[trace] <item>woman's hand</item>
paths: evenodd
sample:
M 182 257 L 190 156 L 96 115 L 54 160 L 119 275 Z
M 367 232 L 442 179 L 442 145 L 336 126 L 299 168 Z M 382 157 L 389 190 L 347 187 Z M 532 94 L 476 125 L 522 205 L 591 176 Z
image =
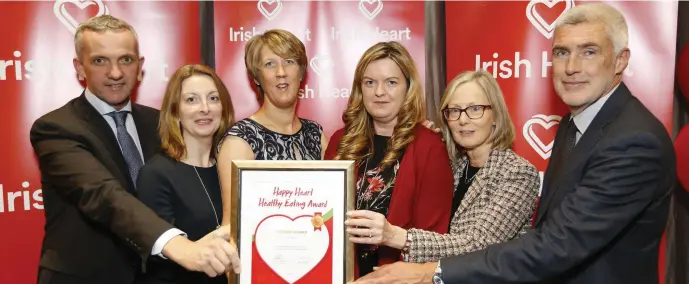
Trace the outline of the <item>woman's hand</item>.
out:
M 382 214 L 366 210 L 357 210 L 347 212 L 348 219 L 345 222 L 347 234 L 350 234 L 349 240 L 358 244 L 363 244 L 382 245 L 391 247 L 401 249 L 406 241 L 406 230 L 390 224 Z
M 428 129 L 438 134 L 442 131 L 440 127 L 435 126 L 434 122 L 430 120 L 426 120 L 421 123 L 421 124 Z

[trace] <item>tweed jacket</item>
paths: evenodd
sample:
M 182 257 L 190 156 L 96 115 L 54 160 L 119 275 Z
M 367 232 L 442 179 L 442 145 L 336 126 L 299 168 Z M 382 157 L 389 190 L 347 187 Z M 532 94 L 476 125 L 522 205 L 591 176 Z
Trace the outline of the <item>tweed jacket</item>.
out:
M 486 163 L 478 172 L 453 217 L 449 234 L 440 234 L 417 229 L 409 229 L 407 237 L 411 247 L 402 255 L 405 261 L 412 262 L 433 262 L 445 257 L 458 255 L 482 249 L 491 244 L 503 242 L 519 237 L 531 226 L 531 221 L 539 193 L 540 180 L 536 168 L 526 160 L 509 150 L 493 150 Z M 465 155 L 452 165 L 456 187 L 462 177 L 468 161 Z

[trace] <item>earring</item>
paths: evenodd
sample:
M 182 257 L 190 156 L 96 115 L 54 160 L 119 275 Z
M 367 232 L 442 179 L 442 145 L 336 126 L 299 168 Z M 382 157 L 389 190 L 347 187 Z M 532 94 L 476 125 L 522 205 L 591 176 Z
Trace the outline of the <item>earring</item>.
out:
M 141 82 L 142 80 L 142 75 L 140 72 L 137 77 L 137 80 Z
M 78 75 L 78 80 L 80 81 L 84 81 L 84 77 L 83 77 L 80 75 Z

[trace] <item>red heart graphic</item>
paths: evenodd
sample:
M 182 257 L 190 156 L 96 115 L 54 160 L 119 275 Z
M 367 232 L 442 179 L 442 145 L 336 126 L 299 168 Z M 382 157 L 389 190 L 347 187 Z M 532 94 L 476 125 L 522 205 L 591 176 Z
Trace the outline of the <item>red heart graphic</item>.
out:
M 558 128 L 558 126 L 550 127 L 549 129 L 545 129 L 542 125 L 538 124 L 534 124 L 533 127 L 534 134 L 546 145 L 547 145 L 552 142 L 555 138 L 556 133 Z
M 274 13 L 276 8 L 278 7 L 278 1 L 273 1 L 273 3 L 262 2 L 261 5 L 265 12 L 269 13 L 270 14 Z
M 63 7 L 76 21 L 80 23 L 98 14 L 99 8 L 97 5 L 91 5 L 83 9 L 79 8 L 75 4 L 71 3 L 65 3 Z
M 379 7 L 381 3 L 378 1 L 371 2 L 365 1 L 363 2 L 364 7 L 369 13 L 373 13 Z
M 324 279 L 332 280 L 333 258 L 332 252 L 333 248 L 332 239 L 333 241 L 333 220 L 331 217 L 322 225 L 327 228 L 329 240 L 329 245 L 326 253 L 322 259 L 312 270 L 307 273 L 300 279 L 293 283 L 294 284 L 325 283 Z M 273 284 L 288 283 L 264 261 L 258 250 L 255 241 L 252 245 L 251 283 L 260 284 Z M 311 218 L 311 216 L 301 216 L 294 218 L 286 218 L 293 220 L 303 217 L 307 217 Z M 268 216 L 266 219 L 274 216 L 286 216 L 277 214 L 277 215 Z
M 563 0 L 562 2 L 556 3 L 551 9 L 543 3 L 538 3 L 534 6 L 535 12 L 539 14 L 543 19 L 546 23 L 553 24 L 557 19 L 564 11 L 566 8 L 566 4 Z
M 289 283 L 297 282 L 316 268 L 325 258 L 332 245 L 332 234 L 329 230 L 316 232 L 315 228 L 312 233 L 313 225 L 312 221 L 313 215 L 301 215 L 293 218 L 282 214 L 275 214 L 265 218 L 258 223 L 254 235 L 254 247 L 263 262 L 267 264 L 270 270 Z M 287 243 L 293 247 L 285 250 L 279 249 Z M 299 267 L 294 265 L 295 261 L 300 263 Z M 282 233 L 285 232 L 297 232 L 297 236 L 292 233 Z

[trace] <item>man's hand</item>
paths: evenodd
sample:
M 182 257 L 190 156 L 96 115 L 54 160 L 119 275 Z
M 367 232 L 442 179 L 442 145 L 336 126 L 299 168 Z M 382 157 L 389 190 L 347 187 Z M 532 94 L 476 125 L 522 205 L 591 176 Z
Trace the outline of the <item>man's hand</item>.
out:
M 163 255 L 175 262 L 186 269 L 192 271 L 204 272 L 210 277 L 214 277 L 227 271 L 231 266 L 235 273 L 240 274 L 240 262 L 236 247 L 230 240 L 231 238 L 229 225 L 226 225 L 208 234 L 196 242 L 192 242 L 182 236 L 175 237 L 168 242 L 163 249 Z
M 441 133 L 441 128 L 435 126 L 433 121 L 427 120 L 426 120 L 422 122 L 422 125 L 432 131 L 436 133 Z
M 422 264 L 402 262 L 397 262 L 392 264 L 381 266 L 374 271 L 355 281 L 354 284 L 385 284 L 389 283 L 394 284 L 432 284 L 432 278 L 434 274 L 437 263 L 428 263 Z

